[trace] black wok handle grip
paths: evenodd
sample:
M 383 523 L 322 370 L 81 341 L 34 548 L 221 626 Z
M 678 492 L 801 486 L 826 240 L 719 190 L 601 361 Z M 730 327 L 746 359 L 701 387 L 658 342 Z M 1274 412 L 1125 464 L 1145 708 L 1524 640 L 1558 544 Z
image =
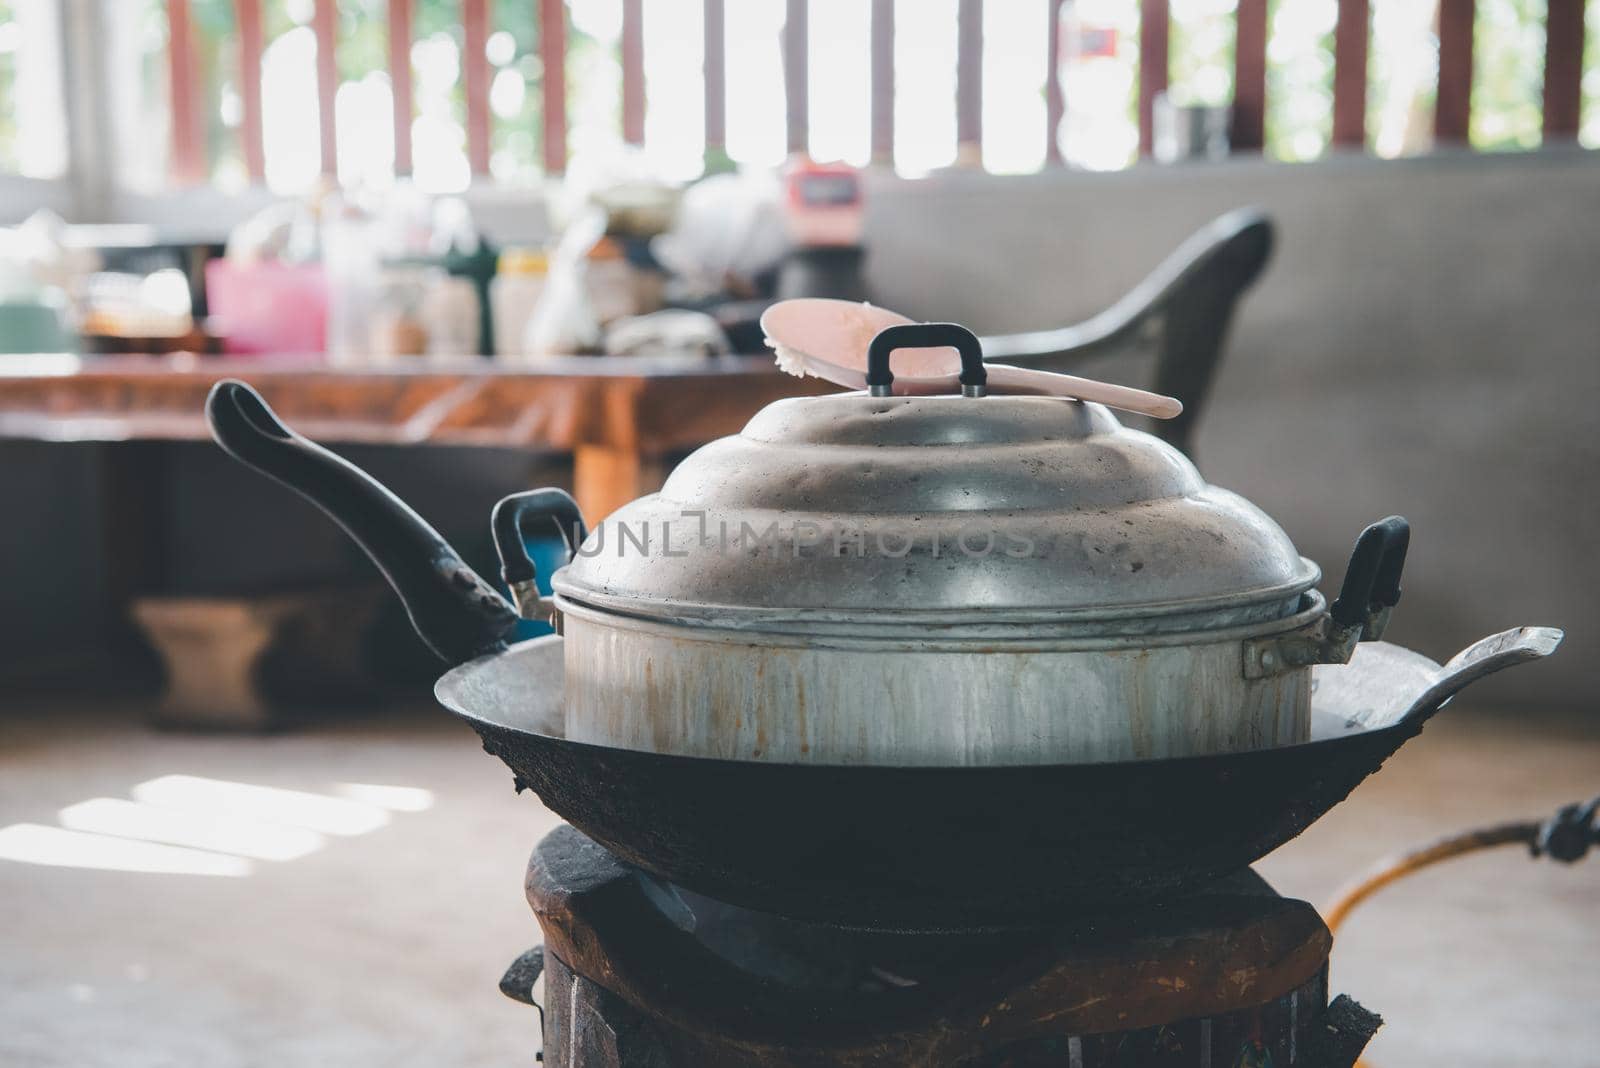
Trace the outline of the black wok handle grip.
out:
M 1347 628 L 1362 625 L 1373 610 L 1395 607 L 1401 596 L 1400 578 L 1409 544 L 1410 525 L 1402 516 L 1390 516 L 1367 527 L 1357 539 L 1340 591 L 1330 610 L 1334 623 Z
M 218 381 L 206 400 L 206 417 L 213 437 L 229 455 L 304 496 L 342 527 L 377 566 L 400 597 L 419 636 L 441 658 L 454 665 L 505 647 L 504 638 L 520 620 L 516 610 L 461 559 L 435 529 L 368 473 L 285 426 L 257 392 L 241 381 Z
M 953 323 L 913 323 L 887 327 L 874 336 L 869 346 L 866 381 L 870 395 L 880 397 L 891 395 L 894 377 L 890 367 L 890 356 L 896 349 L 909 348 L 955 347 L 961 356 L 961 370 L 959 380 L 966 396 L 984 396 L 986 389 L 987 377 L 980 341 L 969 329 Z
M 578 504 L 570 494 L 558 488 L 549 487 L 508 495 L 494 506 L 491 521 L 491 532 L 501 563 L 502 578 L 518 599 L 519 609 L 530 595 L 536 598 L 536 566 L 527 548 L 523 533 L 529 521 L 542 520 L 552 522 L 566 544 L 570 557 L 587 536 L 587 530 Z

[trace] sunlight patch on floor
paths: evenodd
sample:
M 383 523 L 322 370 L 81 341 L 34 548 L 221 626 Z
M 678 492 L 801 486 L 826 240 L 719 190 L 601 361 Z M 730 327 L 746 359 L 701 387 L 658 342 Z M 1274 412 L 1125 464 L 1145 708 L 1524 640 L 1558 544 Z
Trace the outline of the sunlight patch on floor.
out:
M 274 787 L 267 787 L 187 775 L 168 775 L 135 785 L 131 792 L 134 799 L 147 804 L 191 812 L 222 812 L 251 819 L 306 828 L 329 835 L 352 836 L 369 833 L 390 822 L 390 811 L 377 805 L 348 799 Z
M 238 856 L 47 826 L 23 823 L 0 828 L 0 859 L 50 866 L 126 872 L 241 877 L 252 874 L 253 861 Z
M 107 871 L 237 877 L 251 875 L 255 861 L 283 862 L 298 859 L 326 847 L 330 838 L 365 835 L 390 824 L 393 812 L 418 813 L 433 807 L 432 791 L 406 786 L 337 783 L 331 795 L 173 773 L 132 786 L 132 800 L 99 796 L 61 808 L 58 827 L 24 822 L 0 828 L 0 860 Z
M 322 849 L 327 839 L 315 830 L 263 821 L 220 809 L 208 811 L 183 810 L 116 798 L 96 798 L 63 808 L 58 815 L 62 826 L 74 830 L 220 852 L 259 860 L 288 861 Z
M 433 792 L 422 788 L 369 784 L 343 783 L 336 786 L 336 792 L 345 798 L 380 806 L 392 811 L 412 813 L 426 811 L 432 807 L 434 800 Z

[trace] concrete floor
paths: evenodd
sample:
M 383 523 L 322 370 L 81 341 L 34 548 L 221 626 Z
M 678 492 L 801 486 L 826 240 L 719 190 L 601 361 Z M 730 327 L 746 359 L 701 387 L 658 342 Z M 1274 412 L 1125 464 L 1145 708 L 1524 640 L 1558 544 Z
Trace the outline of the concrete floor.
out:
M 512 797 L 508 773 L 480 751 L 471 732 L 428 710 L 333 723 L 267 739 L 167 734 L 147 730 L 130 707 L 67 708 L 35 704 L 8 710 L 0 723 L 0 845 L 12 824 L 58 825 L 64 807 L 93 798 L 129 798 L 139 784 L 172 774 L 333 794 L 349 783 L 415 787 L 433 794 L 427 811 L 393 811 L 382 828 L 339 838 L 294 861 L 258 861 L 244 877 L 117 872 L 0 860 L 0 1064 L 32 1068 L 312 1066 L 512 1066 L 532 1063 L 537 1014 L 500 996 L 495 987 L 502 967 L 539 937 L 519 890 L 527 850 L 555 821 L 532 797 Z M 1600 857 L 1568 869 L 1505 850 L 1443 867 L 1384 892 L 1350 920 L 1334 958 L 1333 984 L 1389 1018 L 1368 1054 L 1376 1066 L 1600 1065 Z M 1322 903 L 1343 879 L 1383 853 L 1478 824 L 1538 815 L 1600 791 L 1600 720 L 1528 718 L 1451 709 L 1342 807 L 1261 866 L 1282 892 Z

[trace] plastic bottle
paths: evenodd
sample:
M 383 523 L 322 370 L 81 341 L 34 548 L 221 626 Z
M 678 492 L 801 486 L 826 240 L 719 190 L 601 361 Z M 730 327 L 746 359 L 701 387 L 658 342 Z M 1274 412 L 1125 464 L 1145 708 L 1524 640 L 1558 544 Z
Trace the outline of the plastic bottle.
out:
M 597 321 L 603 327 L 617 320 L 639 314 L 642 310 L 636 271 L 629 263 L 620 244 L 613 238 L 605 237 L 595 244 L 588 253 L 586 278 L 589 301 Z
M 494 354 L 501 358 L 523 356 L 528 322 L 547 286 L 549 262 L 547 254 L 540 250 L 514 248 L 503 251 L 499 258 L 497 273 L 490 285 L 490 298 L 494 328 Z

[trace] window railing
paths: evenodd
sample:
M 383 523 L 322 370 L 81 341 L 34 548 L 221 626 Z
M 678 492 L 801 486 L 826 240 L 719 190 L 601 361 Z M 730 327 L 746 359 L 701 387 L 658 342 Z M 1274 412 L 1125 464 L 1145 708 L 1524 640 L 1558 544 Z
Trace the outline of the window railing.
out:
M 675 178 L 727 158 L 772 162 L 786 150 L 895 165 L 910 174 L 961 161 L 1009 173 L 1068 165 L 1113 169 L 1153 153 L 1158 99 L 1229 108 L 1230 151 L 1293 160 L 1340 150 L 1396 155 L 1443 146 L 1513 149 L 1569 140 L 1600 147 L 1600 70 L 1585 70 L 1585 38 L 1600 38 L 1599 0 L 1370 0 L 737 0 L 132 0 L 164 20 L 167 175 L 172 183 L 264 184 L 284 192 L 322 179 L 357 184 L 402 175 L 434 188 L 562 175 L 574 152 L 599 145 L 633 146 Z

